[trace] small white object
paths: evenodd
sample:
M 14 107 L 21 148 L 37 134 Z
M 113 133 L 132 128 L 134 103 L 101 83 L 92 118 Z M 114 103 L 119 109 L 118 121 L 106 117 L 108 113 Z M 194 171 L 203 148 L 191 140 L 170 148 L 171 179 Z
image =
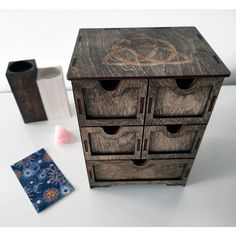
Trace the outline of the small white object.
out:
M 41 202 L 41 200 L 37 200 L 36 203 L 37 204 L 39 205 Z
M 58 66 L 57 67 L 39 68 L 38 70 L 37 79 L 37 83 L 38 87 L 44 107 L 48 120 L 55 119 L 67 118 L 70 117 L 70 112 L 67 94 L 66 91 L 64 80 L 62 67 Z

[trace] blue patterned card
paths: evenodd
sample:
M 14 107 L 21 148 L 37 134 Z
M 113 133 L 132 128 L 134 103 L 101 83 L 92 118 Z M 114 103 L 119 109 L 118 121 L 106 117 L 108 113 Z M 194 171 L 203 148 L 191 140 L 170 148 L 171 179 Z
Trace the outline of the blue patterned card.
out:
M 34 153 L 11 166 L 33 205 L 38 213 L 50 206 L 62 198 L 66 196 L 74 190 L 74 188 L 65 177 L 44 149 L 40 149 L 40 150 Z

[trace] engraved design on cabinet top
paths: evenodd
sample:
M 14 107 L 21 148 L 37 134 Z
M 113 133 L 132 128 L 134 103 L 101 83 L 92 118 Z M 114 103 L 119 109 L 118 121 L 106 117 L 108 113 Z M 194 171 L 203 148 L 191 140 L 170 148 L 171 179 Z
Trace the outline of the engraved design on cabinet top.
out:
M 179 27 L 157 28 L 137 28 L 101 29 L 80 29 L 78 39 L 74 48 L 68 73 L 68 80 L 88 80 L 104 78 L 108 80 L 115 78 L 133 79 L 144 78 L 151 78 L 155 79 L 166 78 L 174 78 L 182 76 L 191 77 L 195 77 L 218 76 L 222 77 L 229 76 L 230 72 L 217 55 L 212 49 L 203 37 L 199 37 L 200 33 L 195 27 Z
M 125 66 L 135 65 L 142 66 L 149 66 L 164 65 L 170 64 L 175 65 L 184 64 L 192 62 L 192 58 L 188 56 L 181 52 L 178 52 L 176 48 L 169 41 L 157 37 L 153 37 L 146 34 L 141 33 L 139 34 L 135 34 L 128 37 L 118 43 L 113 43 L 111 47 L 110 51 L 102 60 L 102 64 L 110 65 Z

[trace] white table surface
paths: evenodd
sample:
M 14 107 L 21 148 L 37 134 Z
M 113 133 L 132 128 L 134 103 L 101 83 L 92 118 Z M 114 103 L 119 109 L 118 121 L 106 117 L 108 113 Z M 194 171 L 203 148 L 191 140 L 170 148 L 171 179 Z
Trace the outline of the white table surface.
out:
M 134 186 L 120 186 L 105 188 L 89 188 L 75 111 L 71 91 L 69 95 L 73 115 L 70 119 L 40 122 L 28 124 L 24 124 L 13 97 L 12 93 L 0 93 L 0 118 L 0 145 L 1 149 L 0 162 L 0 226 L 236 226 L 236 86 L 224 86 L 221 91 L 190 175 L 186 187 L 158 185 Z M 37 214 L 27 197 L 10 166 L 24 157 L 41 148 L 44 147 L 52 158 L 76 189 L 73 193 L 41 213 Z M 54 126 L 58 124 L 62 125 L 73 132 L 77 138 L 77 143 L 57 147 L 53 144 Z

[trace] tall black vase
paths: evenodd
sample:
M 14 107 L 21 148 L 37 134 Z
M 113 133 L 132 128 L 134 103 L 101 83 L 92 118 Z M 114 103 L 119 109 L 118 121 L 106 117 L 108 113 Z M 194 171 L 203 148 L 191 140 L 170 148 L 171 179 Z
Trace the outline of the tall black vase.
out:
M 47 118 L 41 98 L 39 92 L 36 81 L 37 77 L 37 71 L 38 71 L 36 63 L 34 59 L 30 60 L 19 61 L 9 62 L 6 73 L 6 76 L 20 111 L 22 116 L 25 123 L 29 123 L 31 122 L 47 120 Z

